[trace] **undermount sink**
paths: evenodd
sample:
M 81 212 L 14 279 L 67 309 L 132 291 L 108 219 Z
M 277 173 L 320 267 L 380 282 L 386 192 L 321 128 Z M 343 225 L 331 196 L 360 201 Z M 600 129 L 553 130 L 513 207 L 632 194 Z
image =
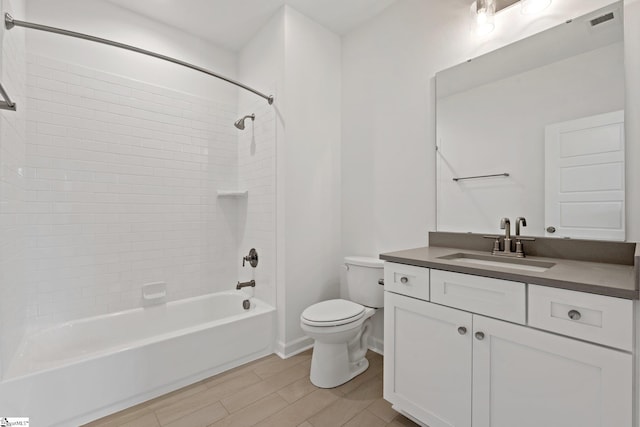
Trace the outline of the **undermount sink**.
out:
M 465 253 L 455 253 L 450 255 L 439 257 L 441 259 L 454 261 L 462 263 L 480 265 L 490 267 L 497 267 L 536 272 L 543 272 L 554 266 L 556 263 L 530 260 L 519 258 L 500 258 L 499 256 L 491 255 L 485 255 Z

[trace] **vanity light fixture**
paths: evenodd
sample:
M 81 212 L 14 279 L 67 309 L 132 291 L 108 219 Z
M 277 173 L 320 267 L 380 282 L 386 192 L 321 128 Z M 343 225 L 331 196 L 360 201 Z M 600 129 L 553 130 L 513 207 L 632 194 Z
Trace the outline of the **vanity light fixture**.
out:
M 490 33 L 494 29 L 495 25 L 494 21 L 496 13 L 504 9 L 513 5 L 519 1 L 521 5 L 521 10 L 522 14 L 534 14 L 540 12 L 545 9 L 550 5 L 552 0 L 474 0 L 470 7 L 472 26 L 472 32 L 478 36 L 483 36 Z
M 476 0 L 471 5 L 470 9 L 473 22 L 473 32 L 480 37 L 490 33 L 495 27 L 494 21 L 496 9 L 496 0 Z

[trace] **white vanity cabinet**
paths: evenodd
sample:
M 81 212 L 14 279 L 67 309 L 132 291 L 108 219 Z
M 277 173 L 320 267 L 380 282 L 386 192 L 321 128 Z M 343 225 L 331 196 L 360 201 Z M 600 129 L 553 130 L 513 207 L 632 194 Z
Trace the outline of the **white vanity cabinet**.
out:
M 632 425 L 632 356 L 628 353 L 481 316 L 474 316 L 473 363 L 473 427 L 607 427 Z M 477 334 L 483 334 L 483 340 L 476 339 Z
M 457 426 L 471 426 L 472 344 L 472 315 L 466 312 L 434 304 L 389 292 L 385 292 L 385 323 L 384 398 L 432 427 Z
M 432 427 L 632 427 L 633 361 L 631 353 L 591 343 L 528 326 L 477 314 L 471 301 L 479 295 L 473 291 L 468 295 L 459 293 L 466 285 L 476 283 L 477 276 L 431 270 L 431 278 L 437 276 L 437 281 L 455 283 L 455 301 L 463 301 L 464 309 L 454 308 L 385 290 L 385 331 L 384 396 L 395 408 Z M 385 266 L 385 278 L 399 265 L 387 262 Z M 630 303 L 616 308 L 631 313 L 631 301 L 619 300 Z M 482 296 L 481 308 L 486 311 L 488 294 Z M 604 301 L 619 299 L 596 295 Z M 604 311 L 603 318 L 612 318 L 611 313 Z M 431 288 L 431 296 L 442 294 Z M 496 292 L 495 298 L 505 298 L 502 293 Z M 517 289 L 521 289 L 522 283 L 513 282 Z M 573 291 L 563 291 L 568 299 Z M 576 301 L 582 308 L 586 301 Z M 596 307 L 595 302 L 589 301 L 590 307 Z M 505 284 L 500 280 L 496 289 Z M 573 322 L 569 317 L 561 321 Z

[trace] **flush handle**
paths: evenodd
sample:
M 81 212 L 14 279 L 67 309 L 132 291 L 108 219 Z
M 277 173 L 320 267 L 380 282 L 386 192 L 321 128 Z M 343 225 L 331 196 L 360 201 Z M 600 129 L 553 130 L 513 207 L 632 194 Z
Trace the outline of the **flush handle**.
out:
M 401 277 L 400 282 L 403 284 L 407 284 L 408 282 L 408 278 L 406 276 L 402 276 L 404 277 Z
M 568 317 L 572 320 L 576 320 L 576 321 L 581 319 L 581 314 L 579 311 L 575 310 L 570 310 L 568 313 Z

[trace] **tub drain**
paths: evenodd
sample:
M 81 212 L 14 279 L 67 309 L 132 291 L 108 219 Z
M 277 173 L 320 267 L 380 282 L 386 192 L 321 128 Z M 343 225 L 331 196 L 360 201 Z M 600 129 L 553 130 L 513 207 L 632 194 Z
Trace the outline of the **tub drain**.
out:
M 250 307 L 250 302 L 247 298 L 245 301 L 244 299 L 242 305 L 245 310 L 248 310 Z

